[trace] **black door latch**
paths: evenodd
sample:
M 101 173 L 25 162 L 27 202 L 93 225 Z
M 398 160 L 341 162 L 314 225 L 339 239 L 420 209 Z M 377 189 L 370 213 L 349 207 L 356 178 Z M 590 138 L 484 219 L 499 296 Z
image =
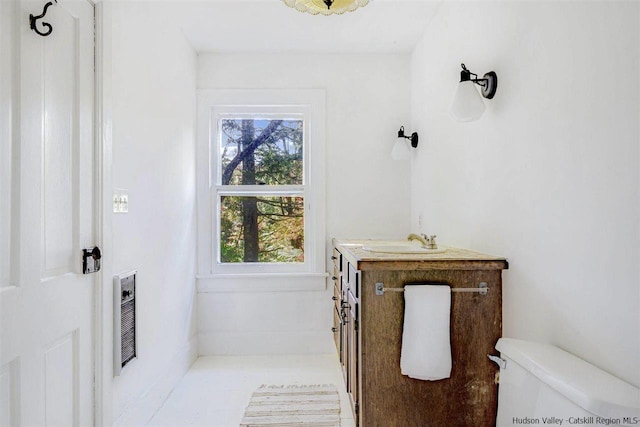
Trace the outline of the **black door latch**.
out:
M 83 274 L 87 274 L 94 273 L 100 270 L 100 266 L 101 252 L 98 247 L 87 249 L 83 249 L 83 254 L 82 258 L 83 262 Z

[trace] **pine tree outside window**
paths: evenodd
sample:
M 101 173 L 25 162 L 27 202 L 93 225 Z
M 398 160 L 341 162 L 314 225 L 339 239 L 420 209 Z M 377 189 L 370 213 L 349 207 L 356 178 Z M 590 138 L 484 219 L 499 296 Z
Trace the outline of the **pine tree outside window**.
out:
M 218 263 L 304 263 L 304 224 L 305 202 L 304 155 L 305 123 L 303 114 L 273 115 L 250 113 L 230 115 L 221 114 L 217 121 L 218 165 L 217 210 L 219 223 L 218 248 Z
M 246 280 L 242 286 L 257 286 L 264 274 L 271 286 L 296 286 L 289 279 L 299 280 L 300 286 L 315 286 L 315 279 L 324 278 L 327 253 L 325 221 L 325 145 L 326 95 L 324 89 L 203 89 L 198 91 L 198 144 L 197 148 L 198 228 L 197 269 L 202 286 L 215 286 L 207 280 L 223 280 L 216 286 L 233 286 L 230 279 Z

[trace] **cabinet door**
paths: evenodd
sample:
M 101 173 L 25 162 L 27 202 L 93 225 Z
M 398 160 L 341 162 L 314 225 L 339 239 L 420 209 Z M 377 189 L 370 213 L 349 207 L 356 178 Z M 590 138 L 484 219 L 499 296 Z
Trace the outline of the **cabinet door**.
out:
M 341 323 L 340 314 L 338 310 L 334 307 L 333 314 L 333 325 L 332 330 L 335 346 L 336 344 L 336 349 L 341 360 L 342 356 L 341 346 L 342 342 L 342 327 Z
M 334 267 L 334 274 L 332 278 L 334 285 L 334 290 L 332 298 L 334 310 L 333 311 L 333 322 L 332 331 L 336 347 L 340 360 L 342 360 L 341 347 L 342 323 L 341 317 L 340 315 L 342 299 L 339 273 L 338 273 Z
M 342 254 L 335 248 L 333 248 L 331 259 L 335 267 L 337 268 L 338 272 L 342 272 Z
M 355 297 L 358 297 L 358 273 L 354 266 L 349 263 L 348 266 L 348 289 L 353 293 Z
M 341 315 L 342 332 L 341 351 L 341 360 L 344 380 L 347 390 L 349 390 L 350 384 L 349 371 L 350 349 L 350 333 L 351 333 L 349 325 L 350 320 L 349 317 L 349 309 L 347 301 L 343 301 L 340 315 Z
M 356 421 L 357 423 L 358 411 L 359 388 L 358 373 L 358 304 L 356 299 L 351 292 L 348 292 L 348 301 L 349 305 L 348 310 L 348 321 L 347 325 L 348 333 L 348 350 L 349 354 L 348 359 L 348 369 L 347 369 L 349 381 L 348 391 L 350 398 L 352 407 Z

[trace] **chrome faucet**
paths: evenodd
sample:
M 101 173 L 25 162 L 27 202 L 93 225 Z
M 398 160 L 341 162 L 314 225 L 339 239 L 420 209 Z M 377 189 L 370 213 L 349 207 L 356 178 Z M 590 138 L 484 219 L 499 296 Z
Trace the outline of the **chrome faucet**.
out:
M 420 242 L 423 248 L 426 248 L 428 243 L 424 234 L 422 236 L 412 233 L 410 234 L 409 234 L 407 238 L 409 241 L 416 240 Z
M 416 240 L 420 242 L 423 248 L 428 249 L 437 249 L 437 245 L 435 240 L 437 236 L 435 235 L 428 236 L 425 234 L 418 235 L 411 232 L 407 238 L 409 241 Z

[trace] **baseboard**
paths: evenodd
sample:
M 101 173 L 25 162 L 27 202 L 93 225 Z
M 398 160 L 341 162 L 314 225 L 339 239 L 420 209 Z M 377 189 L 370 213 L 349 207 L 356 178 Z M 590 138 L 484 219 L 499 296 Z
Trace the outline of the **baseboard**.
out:
M 331 333 L 327 331 L 305 331 L 267 332 L 258 331 L 254 332 L 240 332 L 236 331 L 226 332 L 200 332 L 198 336 L 200 356 L 219 355 L 254 355 L 277 354 L 330 354 L 336 352 Z
M 114 427 L 137 427 L 146 425 L 161 407 L 173 389 L 184 376 L 198 357 L 198 335 L 193 337 L 178 351 L 162 374 L 157 379 L 145 392 L 143 392 L 135 403 L 128 407 L 126 411 L 114 421 Z

